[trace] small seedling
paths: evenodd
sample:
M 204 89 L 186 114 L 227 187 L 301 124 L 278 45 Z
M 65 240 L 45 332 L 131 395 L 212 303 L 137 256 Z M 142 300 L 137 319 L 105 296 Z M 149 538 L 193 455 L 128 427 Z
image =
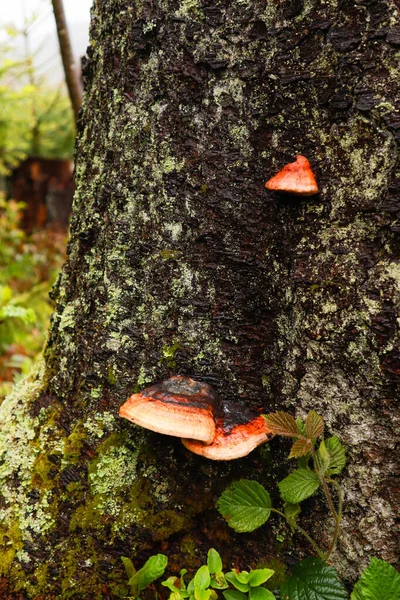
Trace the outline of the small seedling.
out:
M 121 557 L 129 580 L 128 584 L 130 587 L 130 600 L 140 600 L 139 594 L 153 583 L 157 579 L 163 575 L 168 562 L 168 557 L 162 554 L 158 554 L 150 557 L 140 570 L 136 570 L 131 560 L 126 557 Z
M 284 412 L 272 413 L 264 417 L 268 428 L 275 434 L 292 438 L 294 442 L 288 458 L 297 458 L 299 467 L 278 484 L 281 497 L 284 503 L 282 511 L 272 507 L 270 496 L 263 486 L 255 481 L 241 480 L 232 484 L 221 496 L 216 506 L 232 528 L 239 532 L 252 531 L 265 523 L 273 512 L 285 519 L 291 528 L 301 533 L 308 541 L 321 559 L 328 560 L 336 545 L 342 514 L 342 494 L 340 486 L 332 477 L 340 473 L 344 467 L 346 462 L 345 449 L 336 436 L 320 441 L 317 449 L 317 440 L 322 437 L 324 429 L 324 420 L 315 411 L 311 411 L 304 422 Z M 326 550 L 321 549 L 316 542 L 297 522 L 301 509 L 300 503 L 316 493 L 318 489 L 322 489 L 334 522 L 334 527 L 331 542 Z M 332 497 L 330 487 L 335 489 L 337 497 L 337 507 L 335 507 Z

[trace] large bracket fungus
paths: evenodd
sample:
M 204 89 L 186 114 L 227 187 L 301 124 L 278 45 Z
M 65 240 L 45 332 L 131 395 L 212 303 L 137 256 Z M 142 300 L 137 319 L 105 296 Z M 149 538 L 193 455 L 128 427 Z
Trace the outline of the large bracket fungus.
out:
M 268 441 L 272 436 L 262 416 L 249 412 L 245 407 L 231 404 L 222 406 L 217 402 L 215 394 L 211 386 L 184 376 L 174 376 L 169 379 L 131 396 L 120 408 L 119 415 L 136 424 L 153 431 L 181 438 L 186 448 L 197 454 L 213 460 L 231 460 L 245 456 L 259 445 Z
M 216 426 L 214 418 L 215 398 L 212 388 L 208 385 L 184 376 L 174 376 L 169 379 L 131 396 L 120 408 L 119 415 L 134 423 L 150 430 L 172 436 L 193 438 L 207 444 L 211 444 L 215 436 Z
M 265 187 L 270 190 L 284 192 L 302 196 L 310 196 L 318 193 L 318 186 L 310 164 L 307 158 L 301 155 L 296 155 L 296 161 L 285 165 L 282 170 L 266 182 Z

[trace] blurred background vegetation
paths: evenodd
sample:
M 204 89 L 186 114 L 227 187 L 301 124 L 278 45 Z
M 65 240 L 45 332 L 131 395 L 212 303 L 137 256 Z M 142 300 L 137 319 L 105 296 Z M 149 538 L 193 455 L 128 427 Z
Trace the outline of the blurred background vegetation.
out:
M 49 292 L 64 261 L 68 222 L 73 192 L 72 163 L 75 128 L 74 116 L 63 78 L 52 11 L 51 0 L 25 3 L 20 0 L 18 23 L 11 21 L 15 14 L 16 5 L 3 6 L 0 21 L 0 403 L 15 383 L 29 371 L 43 345 L 52 309 Z M 82 9 L 86 11 L 86 23 L 81 23 L 75 29 L 85 32 L 81 38 L 86 36 L 89 17 L 89 2 L 83 1 Z M 53 27 L 54 33 L 49 34 L 49 27 Z

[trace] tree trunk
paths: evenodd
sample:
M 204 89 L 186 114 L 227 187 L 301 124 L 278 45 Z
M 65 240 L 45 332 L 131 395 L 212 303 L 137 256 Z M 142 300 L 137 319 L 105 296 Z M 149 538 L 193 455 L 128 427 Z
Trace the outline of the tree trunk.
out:
M 345 508 L 343 528 L 334 560 L 344 576 L 354 579 L 371 554 L 395 562 L 395 399 L 400 370 L 397 319 L 400 297 L 399 238 L 399 83 L 395 51 L 400 43 L 398 9 L 395 0 L 371 0 L 363 2 L 258 0 L 96 1 L 93 17 L 90 54 L 85 68 L 86 92 L 76 154 L 76 193 L 67 262 L 53 293 L 57 304 L 42 362 L 32 380 L 17 387 L 1 408 L 1 480 L 2 598 L 110 598 L 127 592 L 120 555 L 130 556 L 139 567 L 150 554 L 161 551 L 169 555 L 171 572 L 199 565 L 211 544 L 223 553 L 225 565 L 251 566 L 293 561 L 312 550 L 275 520 L 254 534 L 234 534 L 214 509 L 215 500 L 232 479 L 255 478 L 272 490 L 288 470 L 287 445 L 278 438 L 243 459 L 224 463 L 210 462 L 186 451 L 179 440 L 146 431 L 117 417 L 119 406 L 135 391 L 179 373 L 211 384 L 222 398 L 262 411 L 286 409 L 300 416 L 312 408 L 324 416 L 330 434 L 337 434 L 348 447 L 348 467 L 344 476 Z M 310 159 L 320 187 L 320 195 L 304 199 L 266 191 L 263 183 L 299 152 Z M 305 507 L 306 527 L 323 543 L 332 529 L 323 500 L 319 496 Z

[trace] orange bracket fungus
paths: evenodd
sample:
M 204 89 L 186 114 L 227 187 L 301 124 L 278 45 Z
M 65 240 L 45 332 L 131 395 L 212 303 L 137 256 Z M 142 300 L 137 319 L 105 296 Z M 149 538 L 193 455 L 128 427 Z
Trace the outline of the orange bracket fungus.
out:
M 296 161 L 285 165 L 281 171 L 266 182 L 265 187 L 270 190 L 281 191 L 302 196 L 310 196 L 318 193 L 318 186 L 309 162 L 303 155 L 296 155 Z
M 182 439 L 184 446 L 191 451 L 197 454 L 212 460 L 230 460 L 239 458 L 247 455 L 258 446 L 270 440 L 274 436 L 267 427 L 263 417 L 250 412 L 238 405 L 226 405 L 224 408 L 224 417 L 217 420 L 216 434 L 212 444 L 207 446 L 193 439 Z
M 138 425 L 156 432 L 181 438 L 186 448 L 197 454 L 213 460 L 231 460 L 245 456 L 259 445 L 269 440 L 272 436 L 262 416 L 249 412 L 245 407 L 231 404 L 225 406 L 223 411 L 217 403 L 213 389 L 208 385 L 185 376 L 174 376 L 169 379 L 131 396 L 120 408 L 119 415 Z
M 174 376 L 169 379 L 131 396 L 120 408 L 119 415 L 138 425 L 156 432 L 172 436 L 193 438 L 209 445 L 214 439 L 216 428 L 214 416 L 215 397 L 212 388 L 208 385 L 184 376 Z

